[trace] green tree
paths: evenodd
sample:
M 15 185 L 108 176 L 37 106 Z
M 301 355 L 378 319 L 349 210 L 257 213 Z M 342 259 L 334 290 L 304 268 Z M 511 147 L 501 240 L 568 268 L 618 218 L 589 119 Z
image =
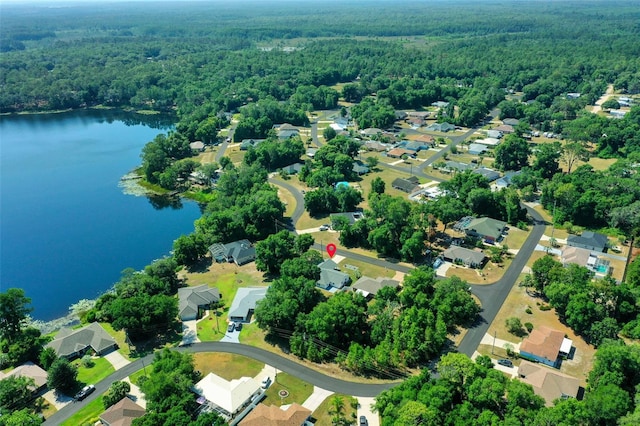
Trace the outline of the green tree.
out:
M 507 329 L 508 332 L 517 336 L 521 336 L 525 334 L 527 334 L 526 333 L 521 322 L 519 318 L 515 317 L 510 317 L 505 320 L 505 325 Z
M 78 386 L 77 376 L 78 372 L 76 368 L 65 358 L 58 358 L 51 366 L 47 372 L 47 386 L 59 393 L 71 395 Z
M 129 383 L 125 381 L 117 381 L 112 383 L 109 389 L 102 397 L 103 405 L 105 409 L 106 409 L 115 404 L 124 398 L 131 391 L 131 387 Z
M 557 173 L 560 171 L 559 162 L 562 152 L 562 148 L 558 142 L 540 144 L 536 147 L 535 154 L 535 161 L 533 162 L 532 169 L 540 173 L 543 178 L 548 179 L 552 178 Z
M 285 230 L 283 230 L 266 238 L 265 240 L 261 241 L 256 244 L 256 265 L 258 270 L 268 272 L 272 274 L 276 274 L 280 271 L 280 267 L 285 260 L 293 258 L 296 254 L 294 245 L 296 239 L 292 234 Z
M 25 407 L 32 397 L 32 391 L 35 387 L 34 379 L 29 377 L 21 376 L 11 376 L 0 380 L 0 409 L 12 410 L 19 410 Z
M 175 240 L 173 244 L 174 258 L 178 264 L 183 265 L 190 266 L 194 264 L 203 256 L 207 253 L 207 246 L 202 236 L 196 233 L 192 233 L 188 235 L 182 235 Z
M 20 410 L 12 411 L 4 415 L 0 416 L 0 426 L 36 426 L 42 424 L 42 419 L 38 414 L 32 413 L 29 409 L 25 408 Z
M 33 309 L 29 307 L 31 299 L 25 296 L 24 290 L 19 288 L 10 288 L 5 292 L 0 294 L 0 337 L 5 340 L 10 344 L 16 341 L 19 337 L 28 315 Z
M 587 161 L 589 158 L 589 153 L 587 149 L 579 142 L 570 142 L 564 145 L 560 159 L 567 167 L 567 173 L 571 173 L 572 170 L 577 161 Z
M 534 287 L 539 292 L 543 292 L 550 283 L 553 278 L 554 274 L 553 272 L 562 266 L 560 262 L 556 261 L 550 254 L 535 261 L 531 268 L 532 272 Z
M 371 194 L 383 194 L 385 191 L 385 183 L 380 176 L 377 176 L 372 180 L 371 185 Z
M 41 367 L 45 370 L 48 370 L 53 363 L 55 362 L 58 357 L 54 349 L 50 347 L 45 347 L 40 354 L 39 359 Z
M 529 145 L 525 139 L 512 134 L 506 136 L 501 144 L 498 145 L 494 151 L 495 159 L 495 166 L 501 170 L 519 170 L 528 165 L 528 158 L 531 152 Z
M 335 131 L 332 127 L 328 126 L 323 130 L 323 136 L 325 140 L 325 141 L 329 141 L 335 138 L 337 135 L 336 131 Z

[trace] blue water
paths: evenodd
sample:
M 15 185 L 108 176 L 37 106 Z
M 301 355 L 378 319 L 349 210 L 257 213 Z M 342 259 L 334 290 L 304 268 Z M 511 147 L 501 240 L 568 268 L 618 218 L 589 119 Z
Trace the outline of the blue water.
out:
M 21 287 L 32 300 L 33 318 L 48 320 L 67 314 L 70 305 L 84 298 L 93 298 L 109 288 L 119 279 L 121 271 L 129 267 L 140 269 L 152 261 L 169 253 L 174 238 L 193 231 L 193 221 L 200 216 L 199 206 L 192 202 L 161 208 L 155 200 L 124 194 L 118 186 L 120 177 L 140 164 L 140 152 L 145 143 L 168 130 L 161 123 L 153 122 L 154 128 L 125 116 L 109 112 L 84 111 L 73 113 L 8 117 L 0 117 L 0 292 L 12 287 Z

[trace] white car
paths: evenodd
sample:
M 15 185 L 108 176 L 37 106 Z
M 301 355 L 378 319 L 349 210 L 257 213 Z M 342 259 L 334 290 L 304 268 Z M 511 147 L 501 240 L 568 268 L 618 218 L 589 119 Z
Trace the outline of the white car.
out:
M 271 382 L 271 378 L 270 377 L 266 377 L 262 382 L 261 385 L 262 389 L 266 389 L 270 386 Z

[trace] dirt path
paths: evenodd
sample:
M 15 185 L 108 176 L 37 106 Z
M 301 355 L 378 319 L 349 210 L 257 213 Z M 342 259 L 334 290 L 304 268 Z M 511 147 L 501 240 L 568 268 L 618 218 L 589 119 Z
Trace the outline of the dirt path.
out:
M 606 91 L 604 95 L 597 100 L 594 106 L 590 106 L 586 107 L 590 109 L 592 113 L 597 113 L 601 111 L 602 110 L 601 105 L 609 99 L 614 93 L 614 89 L 613 84 L 609 84 Z

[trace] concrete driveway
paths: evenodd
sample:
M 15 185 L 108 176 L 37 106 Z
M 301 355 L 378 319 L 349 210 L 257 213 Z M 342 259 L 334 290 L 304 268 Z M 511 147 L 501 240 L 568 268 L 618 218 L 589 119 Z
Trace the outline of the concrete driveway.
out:
M 118 370 L 123 367 L 130 363 L 130 361 L 125 358 L 120 352 L 116 351 L 113 351 L 103 356 L 105 357 L 104 358 L 112 364 L 115 370 Z
M 316 410 L 324 400 L 333 394 L 333 392 L 316 386 L 314 386 L 314 391 L 301 405 L 306 408 L 312 411 L 312 412 Z
M 375 398 L 367 397 L 357 397 L 359 404 L 357 411 L 357 420 L 359 421 L 360 416 L 364 416 L 367 418 L 369 426 L 380 426 L 380 421 L 377 413 L 373 413 L 372 406 L 375 402 Z
M 181 345 L 187 345 L 195 343 L 200 342 L 199 338 L 197 336 L 197 320 L 192 320 L 188 321 L 182 321 L 183 335 Z
M 232 332 L 225 331 L 225 335 L 220 339 L 220 342 L 239 343 L 239 336 L 240 332 L 236 330 Z

